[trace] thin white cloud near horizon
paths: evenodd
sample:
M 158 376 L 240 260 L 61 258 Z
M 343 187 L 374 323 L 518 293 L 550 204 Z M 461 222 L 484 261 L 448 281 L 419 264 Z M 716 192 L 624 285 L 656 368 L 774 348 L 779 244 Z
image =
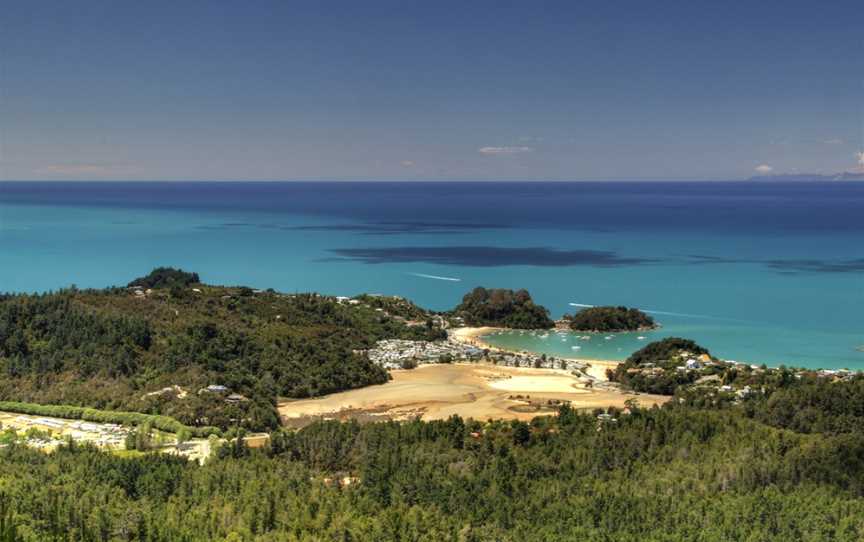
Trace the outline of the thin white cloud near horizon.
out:
M 526 146 L 486 146 L 478 149 L 478 152 L 485 155 L 507 155 L 523 153 L 533 152 L 534 148 Z
M 774 168 L 772 166 L 765 164 L 761 164 L 754 168 L 757 173 L 763 174 L 767 174 L 773 171 Z
M 135 168 L 127 164 L 89 163 L 55 163 L 35 168 L 33 172 L 38 174 L 66 176 L 87 175 L 103 175 L 121 173 L 127 173 Z

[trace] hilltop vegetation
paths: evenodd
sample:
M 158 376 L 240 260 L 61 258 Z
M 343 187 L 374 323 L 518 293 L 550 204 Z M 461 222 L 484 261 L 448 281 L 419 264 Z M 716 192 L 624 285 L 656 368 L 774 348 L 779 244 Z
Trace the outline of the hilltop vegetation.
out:
M 549 317 L 549 311 L 544 307 L 534 303 L 529 293 L 524 289 L 515 291 L 507 289 L 488 289 L 481 287 L 477 287 L 463 297 L 462 302 L 451 313 L 462 318 L 467 326 L 491 326 L 521 329 L 547 329 L 553 327 L 554 323 Z
M 699 376 L 696 372 L 677 370 L 682 366 L 686 367 L 686 363 L 691 360 L 699 362 L 712 359 L 708 350 L 691 340 L 674 337 L 670 337 L 649 344 L 632 354 L 612 371 L 608 372 L 609 379 L 620 383 L 630 389 L 640 392 L 673 395 L 677 387 L 692 383 Z
M 154 288 L 161 288 L 184 287 L 200 282 L 199 274 L 195 273 L 186 272 L 181 269 L 177 269 L 168 267 L 160 267 L 155 269 L 145 276 L 137 278 L 129 283 L 127 287 Z
M 564 319 L 572 330 L 586 332 L 621 332 L 653 329 L 657 326 L 652 317 L 637 309 L 620 306 L 601 306 L 597 307 L 589 307 L 581 310 L 572 315 L 565 315 Z
M 710 355 L 708 350 L 691 340 L 675 337 L 671 337 L 650 343 L 644 347 L 630 355 L 627 359 L 625 363 L 634 366 L 650 364 L 659 365 L 666 365 L 678 363 L 685 358 L 691 358 L 704 355 Z
M 382 310 L 393 316 L 402 318 L 408 320 L 425 322 L 431 318 L 433 314 L 407 299 L 397 296 L 391 296 L 365 294 L 352 298 L 358 302 L 373 308 Z
M 443 337 L 441 329 L 427 325 L 409 326 L 402 319 L 364 304 L 344 305 L 332 298 L 311 294 L 285 295 L 270 291 L 255 293 L 250 289 L 206 286 L 193 281 L 198 275 L 172 270 L 159 269 L 131 284 L 153 288 L 149 294 L 135 289 L 69 290 L 40 295 L 9 295 L 0 297 L 0 400 L 61 404 L 168 415 L 188 425 L 212 425 L 224 427 L 238 423 L 257 429 L 277 426 L 274 405 L 277 397 L 308 397 L 387 381 L 387 372 L 370 362 L 363 351 L 385 338 L 434 339 Z

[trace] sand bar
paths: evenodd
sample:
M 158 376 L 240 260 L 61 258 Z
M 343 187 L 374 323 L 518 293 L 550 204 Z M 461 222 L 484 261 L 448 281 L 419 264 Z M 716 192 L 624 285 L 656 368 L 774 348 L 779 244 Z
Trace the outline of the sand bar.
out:
M 579 409 L 603 408 L 612 406 L 623 407 L 627 399 L 635 399 L 644 407 L 666 402 L 670 397 L 645 394 L 632 394 L 613 389 L 593 388 L 582 379 L 561 370 L 504 367 L 479 363 L 423 365 L 413 370 L 391 370 L 392 380 L 388 383 L 332 394 L 314 399 L 288 400 L 279 403 L 278 409 L 284 423 L 293 427 L 303 426 L 318 419 L 401 420 L 419 416 L 426 420 L 445 419 L 453 414 L 476 419 L 515 419 L 528 420 L 538 415 L 549 415 L 555 408 L 540 408 L 550 400 L 569 401 L 572 406 Z

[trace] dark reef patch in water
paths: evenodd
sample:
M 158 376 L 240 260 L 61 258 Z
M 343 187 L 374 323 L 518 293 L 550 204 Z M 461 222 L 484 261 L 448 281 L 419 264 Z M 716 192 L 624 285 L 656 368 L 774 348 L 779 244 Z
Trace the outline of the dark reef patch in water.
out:
M 765 265 L 772 269 L 785 272 L 810 273 L 810 272 L 821 273 L 857 273 L 864 272 L 864 257 L 859 259 L 828 261 L 824 261 L 808 259 L 802 260 L 774 260 L 766 261 Z
M 358 261 L 369 264 L 396 263 L 427 263 L 462 266 L 485 267 L 511 266 L 518 265 L 552 267 L 575 266 L 616 267 L 655 263 L 653 259 L 622 257 L 611 251 L 589 250 L 562 250 L 540 247 L 511 248 L 507 247 L 481 246 L 414 247 L 403 247 L 343 248 L 330 250 L 343 259 Z
M 305 231 L 345 231 L 371 235 L 429 234 L 462 234 L 474 231 L 497 229 L 507 229 L 511 227 L 505 224 L 493 223 L 436 222 L 390 221 L 383 221 L 379 222 L 367 222 L 356 224 L 334 224 L 295 226 L 284 227 L 283 229 Z
M 240 228 L 255 227 L 263 229 L 291 231 L 338 232 L 352 232 L 364 235 L 436 234 L 464 234 L 476 231 L 510 229 L 510 225 L 499 223 L 434 222 L 416 221 L 381 221 L 375 222 L 332 224 L 290 225 L 274 223 L 263 223 L 259 224 L 240 222 L 215 224 L 198 226 L 198 229 L 211 230 L 223 230 L 233 228 Z
M 805 273 L 859 273 L 864 272 L 864 258 L 840 260 L 792 259 L 773 259 L 769 260 L 753 259 L 743 259 L 690 254 L 686 256 L 686 263 L 695 264 L 750 264 L 763 265 L 779 274 L 790 275 Z

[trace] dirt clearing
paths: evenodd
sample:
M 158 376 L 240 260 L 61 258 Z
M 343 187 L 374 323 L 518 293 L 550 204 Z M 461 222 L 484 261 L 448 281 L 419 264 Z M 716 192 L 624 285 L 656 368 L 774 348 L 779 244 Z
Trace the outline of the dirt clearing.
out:
M 284 424 L 290 427 L 304 426 L 318 419 L 401 420 L 419 416 L 426 420 L 445 419 L 454 414 L 467 418 L 480 419 L 530 419 L 537 415 L 551 413 L 555 408 L 538 408 L 559 401 L 569 401 L 574 408 L 583 409 L 614 406 L 623 408 L 625 400 L 636 399 L 643 408 L 669 400 L 666 396 L 626 393 L 613 389 L 587 387 L 584 381 L 564 371 L 548 369 L 531 369 L 467 363 L 453 364 L 422 365 L 414 370 L 391 370 L 392 381 L 384 384 L 338 393 L 312 399 L 281 401 L 278 408 Z

